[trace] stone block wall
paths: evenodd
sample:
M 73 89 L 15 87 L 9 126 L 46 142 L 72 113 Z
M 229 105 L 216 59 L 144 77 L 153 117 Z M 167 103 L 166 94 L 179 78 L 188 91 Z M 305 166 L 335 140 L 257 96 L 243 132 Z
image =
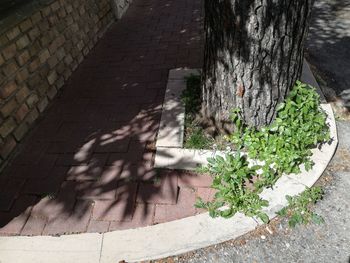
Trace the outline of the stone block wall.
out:
M 0 172 L 20 142 L 21 142 L 36 120 L 49 104 L 73 72 L 93 47 L 114 19 L 113 7 L 111 0 L 37 0 L 33 0 L 29 6 L 0 21 Z

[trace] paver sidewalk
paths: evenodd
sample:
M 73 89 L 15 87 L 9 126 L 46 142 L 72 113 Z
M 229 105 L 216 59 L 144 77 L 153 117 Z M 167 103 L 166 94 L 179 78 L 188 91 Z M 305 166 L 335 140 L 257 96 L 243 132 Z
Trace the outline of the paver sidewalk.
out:
M 25 143 L 19 154 L 0 177 L 0 235 L 51 235 L 67 233 L 92 232 L 102 232 L 154 224 L 192 215 L 198 212 L 193 206 L 197 194 L 209 198 L 210 178 L 198 179 L 189 174 L 166 171 L 156 171 L 152 168 L 154 148 L 169 69 L 180 67 L 199 68 L 202 64 L 203 45 L 202 28 L 202 3 L 198 0 L 135 0 L 126 15 L 119 21 L 115 23 L 79 67 Z

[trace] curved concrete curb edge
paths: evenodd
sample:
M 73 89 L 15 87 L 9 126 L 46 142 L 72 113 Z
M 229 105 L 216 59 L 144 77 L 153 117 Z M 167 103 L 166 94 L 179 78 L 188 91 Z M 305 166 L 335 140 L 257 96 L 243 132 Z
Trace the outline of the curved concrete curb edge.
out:
M 41 236 L 33 237 L 0 237 L 0 258 L 2 263 L 9 262 L 108 262 L 118 262 L 118 260 L 134 261 L 154 259 L 183 253 L 215 244 L 235 238 L 255 229 L 261 222 L 252 219 L 241 214 L 237 214 L 232 219 L 212 218 L 206 213 L 166 223 L 142 228 L 111 232 L 103 234 L 83 234 L 54 237 Z M 338 141 L 334 116 L 330 105 L 322 104 L 323 109 L 327 112 L 330 129 L 333 140 L 330 144 L 326 144 L 320 149 L 315 149 L 312 157 L 316 164 L 312 170 L 308 172 L 303 171 L 300 175 L 287 175 L 280 178 L 273 189 L 265 189 L 261 195 L 270 202 L 270 206 L 265 210 L 270 217 L 274 217 L 276 212 L 287 204 L 285 195 L 296 195 L 304 191 L 306 187 L 311 187 L 322 174 L 333 155 L 336 149 Z
M 236 238 L 253 230 L 263 223 L 238 213 L 232 219 L 212 218 L 206 213 L 157 225 L 142 228 L 117 231 L 101 234 L 83 234 L 54 237 L 45 236 L 27 237 L 0 237 L 0 263 L 57 262 L 72 263 L 81 262 L 88 263 L 104 262 L 102 263 L 116 262 L 120 260 L 135 261 L 155 259 L 180 254 Z M 323 173 L 334 154 L 338 143 L 336 124 L 332 109 L 329 104 L 321 104 L 327 115 L 327 122 L 330 128 L 332 143 L 323 145 L 321 149 L 314 149 L 313 159 L 316 165 L 308 173 L 303 168 L 301 174 L 295 175 L 285 175 L 280 178 L 273 189 L 265 189 L 260 195 L 271 203 L 265 211 L 271 218 L 275 216 L 275 213 L 287 204 L 286 195 L 294 196 L 304 191 L 307 187 L 311 187 Z
M 107 233 L 104 236 L 103 247 L 101 257 L 101 262 L 112 262 L 117 259 L 122 259 L 130 261 L 134 261 L 154 259 L 183 253 L 236 238 L 253 230 L 259 225 L 263 223 L 240 214 L 238 214 L 231 219 L 211 218 L 208 213 L 202 214 L 158 225 L 138 229 Z M 338 143 L 335 121 L 331 106 L 323 103 L 322 107 L 326 112 L 328 117 L 327 122 L 329 124 L 331 135 L 333 139 L 331 143 L 323 145 L 321 149 L 315 149 L 312 158 L 315 162 L 313 169 L 307 173 L 302 166 L 302 173 L 297 175 L 284 175 L 277 181 L 273 189 L 266 189 L 262 192 L 261 197 L 269 201 L 270 205 L 264 211 L 272 218 L 276 216 L 276 212 L 287 205 L 286 195 L 294 196 L 299 194 L 304 191 L 307 187 L 311 187 L 323 173 L 334 154 Z

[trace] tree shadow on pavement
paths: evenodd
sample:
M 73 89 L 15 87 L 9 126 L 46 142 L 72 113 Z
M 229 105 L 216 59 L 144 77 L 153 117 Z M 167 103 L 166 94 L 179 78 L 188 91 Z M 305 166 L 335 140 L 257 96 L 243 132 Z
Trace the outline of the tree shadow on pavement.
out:
M 156 0 L 135 1 L 125 16 L 109 30 L 78 68 L 71 78 L 27 139 L 18 155 L 1 175 L 0 210 L 0 233 L 29 235 L 75 233 L 84 232 L 92 222 L 122 222 L 114 228 L 124 228 L 140 226 L 153 223 L 154 209 L 155 204 L 175 204 L 178 196 L 177 173 L 164 170 L 154 170 L 153 165 L 156 139 L 169 69 L 180 67 L 200 67 L 202 60 L 202 36 L 201 19 L 202 7 L 200 1 L 180 1 L 170 0 L 160 3 Z M 111 228 L 101 224 L 92 232 L 105 232 Z M 170 16 L 182 10 L 182 15 Z

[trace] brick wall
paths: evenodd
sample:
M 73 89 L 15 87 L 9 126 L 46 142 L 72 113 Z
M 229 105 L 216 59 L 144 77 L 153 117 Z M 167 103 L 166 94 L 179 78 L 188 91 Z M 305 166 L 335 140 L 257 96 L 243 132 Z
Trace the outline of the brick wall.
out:
M 35 4 L 9 18 L 0 21 L 0 171 L 5 165 L 10 156 L 14 153 L 16 146 L 25 136 L 35 121 L 45 109 L 73 72 L 97 42 L 114 18 L 111 0 L 40 0 L 40 4 Z

